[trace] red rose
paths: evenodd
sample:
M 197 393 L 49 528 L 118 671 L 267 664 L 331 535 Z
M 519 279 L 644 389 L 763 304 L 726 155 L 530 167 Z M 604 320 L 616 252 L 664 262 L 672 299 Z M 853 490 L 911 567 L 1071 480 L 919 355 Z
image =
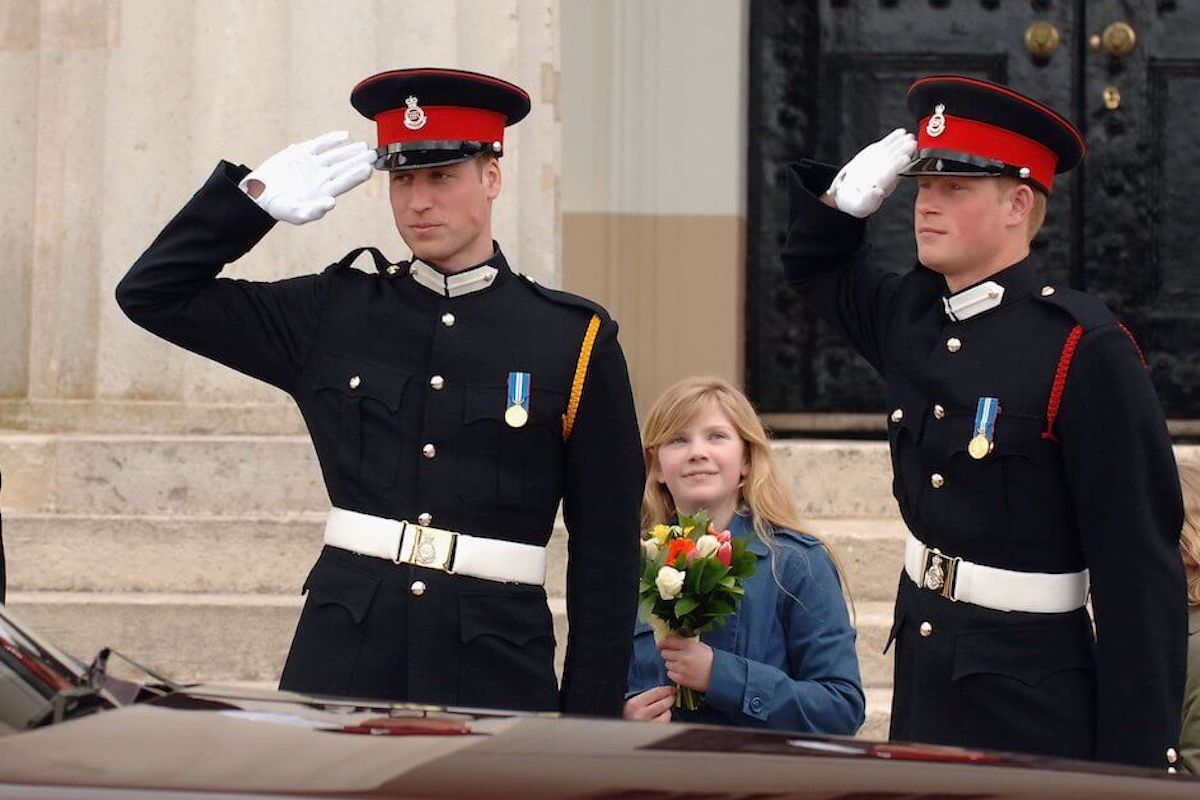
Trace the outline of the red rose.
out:
M 725 541 L 718 548 L 715 555 L 716 559 L 722 563 L 727 568 L 731 566 L 732 560 L 732 545 L 730 541 Z

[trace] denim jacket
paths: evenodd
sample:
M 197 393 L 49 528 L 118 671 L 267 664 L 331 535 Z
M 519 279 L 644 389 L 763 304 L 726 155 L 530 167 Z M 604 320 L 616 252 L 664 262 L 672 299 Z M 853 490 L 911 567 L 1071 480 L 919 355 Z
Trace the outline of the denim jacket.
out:
M 833 559 L 815 538 L 788 530 L 774 530 L 775 571 L 780 583 L 773 577 L 770 551 L 754 533 L 750 512 L 740 510 L 731 521 L 730 532 L 758 556 L 757 571 L 745 584 L 746 593 L 736 612 L 700 639 L 715 650 L 710 685 L 697 712 L 672 709 L 672 720 L 846 735 L 854 734 L 864 721 L 865 702 L 855 648 L 856 633 L 851 624 Z M 649 624 L 637 622 L 627 686 L 627 697 L 670 682 Z

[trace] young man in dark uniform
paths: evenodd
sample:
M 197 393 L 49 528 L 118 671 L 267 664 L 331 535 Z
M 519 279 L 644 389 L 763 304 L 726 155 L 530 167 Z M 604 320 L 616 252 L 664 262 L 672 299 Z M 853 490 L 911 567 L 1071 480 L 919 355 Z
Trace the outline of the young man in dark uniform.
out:
M 594 302 L 543 287 L 513 271 L 491 237 L 491 206 L 500 191 L 504 129 L 529 113 L 529 96 L 512 83 L 454 70 L 414 69 L 382 73 L 362 81 L 350 95 L 353 106 L 378 124 L 378 151 L 336 132 L 284 150 L 253 171 L 224 162 L 129 271 L 116 290 L 118 302 L 131 319 L 165 339 L 278 387 L 294 397 L 308 425 L 333 507 L 325 532 L 325 546 L 305 585 L 307 597 L 281 681 L 281 689 L 428 703 L 606 715 L 620 715 L 629 648 L 634 616 L 639 508 L 644 476 L 630 384 L 614 321 Z M 373 166 L 390 172 L 391 202 L 398 231 L 414 253 L 413 261 L 391 264 L 374 248 L 359 248 L 320 273 L 265 284 L 219 278 L 222 267 L 246 254 L 280 219 L 300 225 L 332 209 L 335 196 L 365 181 Z M 567 604 L 570 628 L 561 695 L 554 673 L 554 631 L 545 593 L 546 549 L 561 498 L 569 534 Z M 350 266 L 366 250 L 374 260 L 374 275 Z
M 1072 289 L 1041 284 L 1029 248 L 1056 174 L 1080 161 L 1086 145 L 1078 129 L 1056 112 L 1005 87 L 960 76 L 919 79 L 910 89 L 907 106 L 919 122 L 918 141 L 900 129 L 862 151 L 840 171 L 808 161 L 790 169 L 791 223 L 782 259 L 790 281 L 885 378 L 896 499 L 909 532 L 891 636 L 897 646 L 891 728 L 892 738 L 1167 767 L 1176 759 L 1186 631 L 1183 573 L 1176 548 L 1183 514 L 1171 442 L 1138 345 L 1100 301 Z M 919 180 L 914 222 L 920 263 L 904 276 L 873 268 L 861 246 L 865 221 L 893 189 L 902 174 Z M 1090 588 L 1096 636 L 1086 607 Z

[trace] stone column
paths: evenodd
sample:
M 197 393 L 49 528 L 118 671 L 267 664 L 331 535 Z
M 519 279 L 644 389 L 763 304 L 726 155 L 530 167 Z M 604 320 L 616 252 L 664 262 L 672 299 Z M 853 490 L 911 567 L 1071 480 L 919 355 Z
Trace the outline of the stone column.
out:
M 688 374 L 717 374 L 740 382 L 742 370 L 746 149 L 747 3 L 724 0 L 610 0 L 563 5 L 563 234 L 565 287 L 603 302 L 619 323 L 640 410 L 644 411 L 666 385 Z

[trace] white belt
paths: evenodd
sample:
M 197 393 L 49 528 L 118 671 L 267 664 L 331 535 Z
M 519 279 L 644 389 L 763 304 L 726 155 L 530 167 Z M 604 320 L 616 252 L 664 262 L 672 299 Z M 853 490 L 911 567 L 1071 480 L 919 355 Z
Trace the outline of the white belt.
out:
M 488 580 L 536 585 L 545 585 L 546 551 L 544 547 L 488 538 L 470 536 L 452 531 L 350 511 L 334 507 L 330 512 L 324 531 L 324 544 L 362 554 Z
M 906 539 L 905 556 L 905 570 L 910 579 L 919 587 L 937 592 L 950 600 L 964 602 L 1001 611 L 1018 611 L 1044 613 L 1062 613 L 1077 609 L 1085 605 L 1089 588 L 1089 574 L 1087 570 L 1071 573 L 1038 573 L 1001 569 L 977 564 L 946 555 L 934 548 L 928 548 L 909 531 Z

